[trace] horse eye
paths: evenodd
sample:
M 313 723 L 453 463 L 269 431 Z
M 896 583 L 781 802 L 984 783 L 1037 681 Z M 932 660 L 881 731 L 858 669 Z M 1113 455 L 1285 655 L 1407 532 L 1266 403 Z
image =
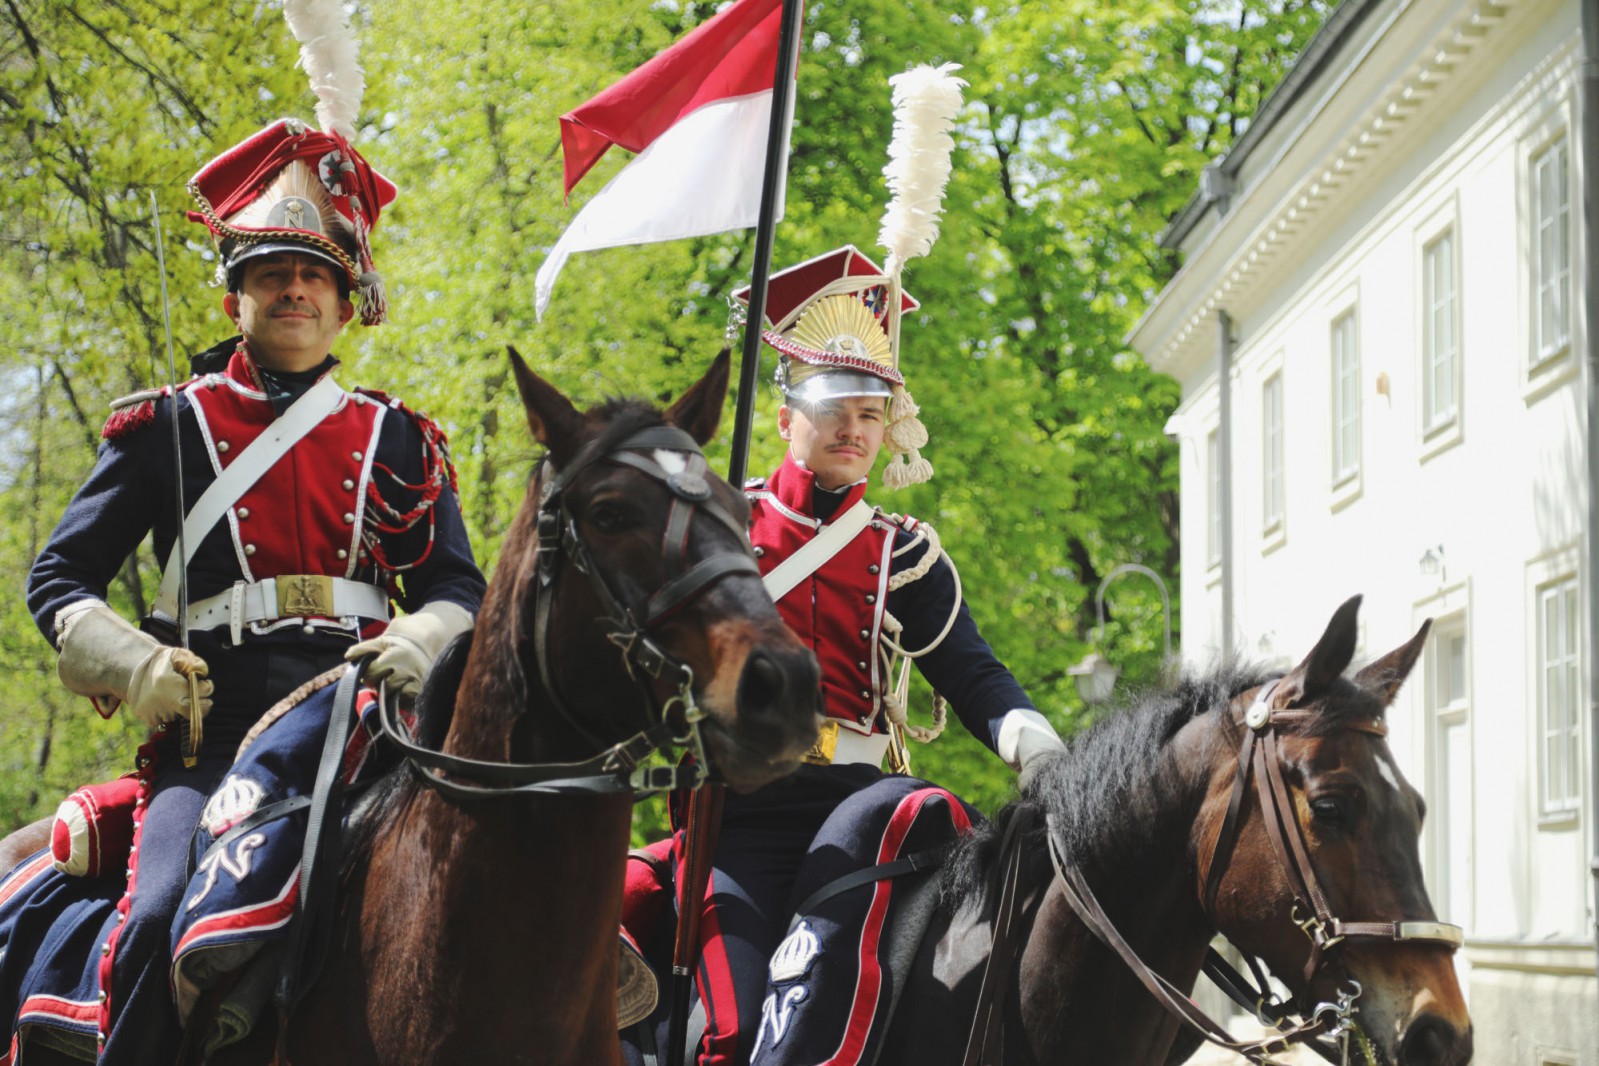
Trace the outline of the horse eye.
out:
M 636 517 L 632 510 L 618 504 L 601 502 L 590 508 L 587 517 L 590 524 L 599 532 L 603 534 L 612 535 L 624 532 L 637 524 Z
M 1311 801 L 1311 807 L 1313 815 L 1319 824 L 1329 827 L 1339 827 L 1345 824 L 1346 818 L 1346 812 L 1345 805 L 1337 798 L 1319 798 Z

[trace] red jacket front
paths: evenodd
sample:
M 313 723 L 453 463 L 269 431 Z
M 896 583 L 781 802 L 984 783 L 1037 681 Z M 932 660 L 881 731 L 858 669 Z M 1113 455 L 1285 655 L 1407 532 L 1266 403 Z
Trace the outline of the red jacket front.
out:
M 822 668 L 825 714 L 857 733 L 872 733 L 886 685 L 878 649 L 896 528 L 880 514 L 840 550 L 776 602 L 781 617 L 817 657 Z M 751 539 L 763 577 L 814 538 L 826 526 L 815 518 L 812 504 L 815 475 L 787 457 L 767 480 L 753 482 L 745 489 L 751 504 Z M 850 488 L 834 516 L 838 518 L 863 497 L 867 483 L 863 480 Z

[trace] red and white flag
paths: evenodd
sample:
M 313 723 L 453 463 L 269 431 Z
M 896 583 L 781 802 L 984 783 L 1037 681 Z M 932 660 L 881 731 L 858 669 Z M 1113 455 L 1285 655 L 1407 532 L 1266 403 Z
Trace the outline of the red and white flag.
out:
M 783 0 L 738 0 L 653 59 L 560 119 L 567 194 L 613 143 L 638 154 L 582 210 L 561 236 L 536 276 L 536 312 L 541 318 L 560 270 L 572 252 L 713 234 L 757 225 L 773 94 Z M 781 168 L 774 220 L 782 218 L 787 166 Z M 786 158 L 790 123 L 784 122 L 782 150 Z

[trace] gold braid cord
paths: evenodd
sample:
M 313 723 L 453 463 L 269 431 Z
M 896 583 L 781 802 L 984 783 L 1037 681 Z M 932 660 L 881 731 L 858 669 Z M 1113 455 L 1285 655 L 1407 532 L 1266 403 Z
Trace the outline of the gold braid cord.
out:
M 273 238 L 287 239 L 312 246 L 333 256 L 346 271 L 353 284 L 359 284 L 361 272 L 354 259 L 335 242 L 320 235 L 297 229 L 277 229 L 245 230 L 232 226 L 218 217 L 210 203 L 199 190 L 197 183 L 191 180 L 187 187 L 213 231 L 244 244 L 257 244 Z
M 941 645 L 952 628 L 962 602 L 960 578 L 952 560 L 944 553 L 936 529 L 924 522 L 917 527 L 916 540 L 893 553 L 896 558 L 925 542 L 927 546 L 918 564 L 892 575 L 888 583 L 888 591 L 892 592 L 924 577 L 941 557 L 947 563 L 955 582 L 955 594 L 950 614 L 938 635 L 926 647 L 910 652 L 896 640 L 903 631 L 903 624 L 885 609 L 878 652 L 884 669 L 884 676 L 895 678 L 893 692 L 884 696 L 884 708 L 889 721 L 903 733 L 922 743 L 928 743 L 940 736 L 947 724 L 948 706 L 942 694 L 934 693 L 931 727 L 909 724 L 907 717 L 910 665 L 912 660 L 925 656 Z M 897 526 L 900 520 L 894 515 L 892 519 Z

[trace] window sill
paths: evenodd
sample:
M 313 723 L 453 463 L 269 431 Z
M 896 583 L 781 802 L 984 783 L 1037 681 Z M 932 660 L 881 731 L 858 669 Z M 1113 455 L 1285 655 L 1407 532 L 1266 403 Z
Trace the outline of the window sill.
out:
M 1530 405 L 1544 398 L 1562 386 L 1578 377 L 1579 363 L 1573 356 L 1570 344 L 1530 364 L 1523 381 L 1522 396 L 1524 402 Z
M 1580 825 L 1580 810 L 1574 808 L 1567 810 L 1541 812 L 1538 816 L 1537 824 L 1539 831 L 1569 831 L 1578 829 Z
M 1450 421 L 1425 432 L 1422 441 L 1418 461 L 1424 463 L 1462 442 L 1463 436 L 1462 420 L 1458 412 Z
M 1286 543 L 1286 523 L 1281 519 L 1277 519 L 1264 528 L 1262 535 L 1260 549 L 1263 556 L 1268 555 L 1280 548 Z
M 1333 484 L 1329 501 L 1329 510 L 1335 513 L 1344 509 L 1360 497 L 1363 491 L 1363 475 L 1358 471 Z

